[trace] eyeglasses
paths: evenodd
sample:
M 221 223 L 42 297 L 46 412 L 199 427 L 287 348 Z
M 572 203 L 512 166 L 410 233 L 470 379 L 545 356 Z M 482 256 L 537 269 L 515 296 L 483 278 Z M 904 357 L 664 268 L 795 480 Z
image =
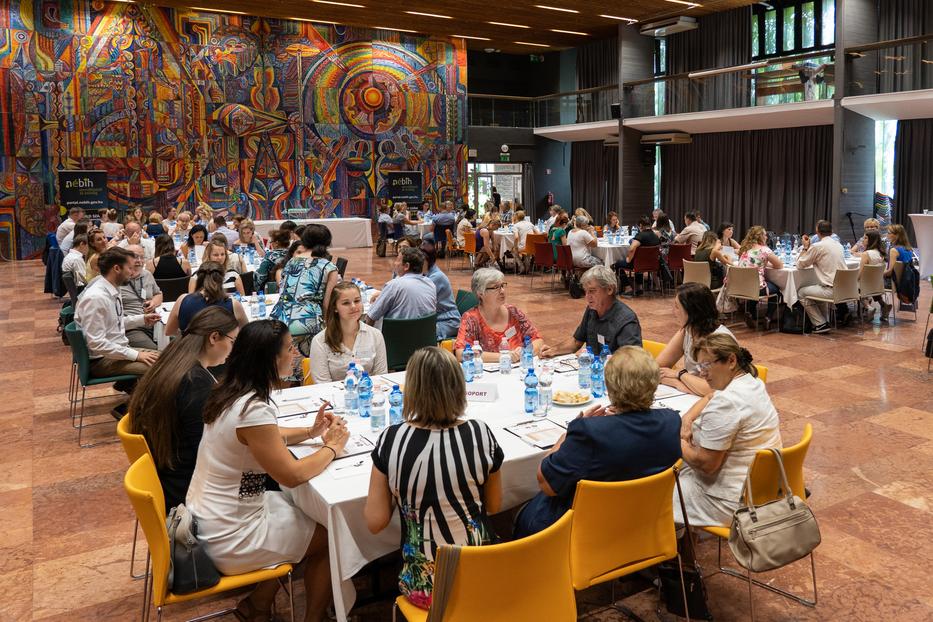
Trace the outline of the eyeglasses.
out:
M 713 363 L 712 361 L 708 362 L 698 363 L 696 369 L 696 373 L 699 375 L 704 375 L 708 373 Z
M 502 290 L 506 288 L 508 284 L 505 282 L 503 282 L 496 285 L 487 287 L 485 291 L 497 291 Z
M 235 343 L 236 338 L 226 334 L 221 335 L 225 338 L 230 340 L 232 342 L 230 343 Z

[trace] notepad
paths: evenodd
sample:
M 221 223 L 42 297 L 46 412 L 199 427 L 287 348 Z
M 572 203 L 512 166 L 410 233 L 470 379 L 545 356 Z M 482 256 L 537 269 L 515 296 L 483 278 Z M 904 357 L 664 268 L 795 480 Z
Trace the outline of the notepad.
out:
M 562 427 L 547 419 L 536 419 L 518 423 L 514 425 L 505 427 L 504 429 L 517 436 L 528 444 L 541 449 L 547 449 L 553 446 L 561 437 L 565 431 Z

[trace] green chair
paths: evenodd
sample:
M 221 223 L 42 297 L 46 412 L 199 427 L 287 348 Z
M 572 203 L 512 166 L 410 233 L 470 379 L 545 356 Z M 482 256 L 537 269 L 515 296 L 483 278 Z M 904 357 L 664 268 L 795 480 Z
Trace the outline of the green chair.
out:
M 437 317 L 436 313 L 422 317 L 411 319 L 384 319 L 382 329 L 386 347 L 387 364 L 389 371 L 405 370 L 409 358 L 416 350 L 426 347 L 437 345 L 436 332 L 436 321 Z
M 80 447 L 92 447 L 103 442 L 85 444 L 81 442 L 83 429 L 92 425 L 100 425 L 104 422 L 84 426 L 83 422 L 87 387 L 114 383 L 120 381 L 130 381 L 135 380 L 139 377 L 135 375 L 123 375 L 104 377 L 92 377 L 89 351 L 83 333 L 74 321 L 64 328 L 67 337 L 72 351 L 73 363 L 73 397 L 70 413 L 73 425 L 77 417 L 78 441 Z M 81 387 L 80 410 L 78 410 L 78 400 L 77 396 L 78 382 Z M 120 439 L 115 438 L 108 442 L 115 442 Z M 100 397 L 113 397 L 112 394 Z
M 457 291 L 456 298 L 456 306 L 461 315 L 473 308 L 479 306 L 479 301 L 476 295 L 470 291 L 461 289 Z

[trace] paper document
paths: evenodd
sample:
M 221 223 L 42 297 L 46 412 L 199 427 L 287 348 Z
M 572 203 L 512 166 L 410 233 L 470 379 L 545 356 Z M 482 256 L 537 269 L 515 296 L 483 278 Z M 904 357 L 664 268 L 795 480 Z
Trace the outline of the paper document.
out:
M 523 422 L 503 428 L 517 436 L 527 443 L 535 447 L 542 449 L 546 449 L 551 447 L 558 441 L 565 431 L 562 427 L 547 419 L 537 419 Z
M 655 408 L 669 408 L 679 412 L 682 417 L 701 397 L 690 394 L 682 394 L 680 395 L 657 400 L 651 405 Z

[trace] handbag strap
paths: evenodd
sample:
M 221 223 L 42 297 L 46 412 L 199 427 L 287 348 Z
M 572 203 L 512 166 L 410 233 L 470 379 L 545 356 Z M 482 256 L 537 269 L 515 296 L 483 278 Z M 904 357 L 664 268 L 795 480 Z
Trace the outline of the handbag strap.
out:
M 681 507 L 685 530 L 685 539 L 687 543 L 685 547 L 685 553 L 688 545 L 691 557 L 696 564 L 696 556 L 693 542 L 690 530 L 690 526 L 681 485 L 679 478 L 679 468 L 675 466 L 673 469 L 678 495 L 679 501 Z
M 796 509 L 795 505 L 793 492 L 789 484 L 784 465 L 781 450 L 776 448 L 769 448 L 776 462 L 780 477 L 780 483 L 784 491 L 784 496 L 788 503 L 791 509 Z M 749 512 L 753 521 L 758 520 L 752 493 L 750 471 L 746 478 L 744 489 L 744 494 Z

